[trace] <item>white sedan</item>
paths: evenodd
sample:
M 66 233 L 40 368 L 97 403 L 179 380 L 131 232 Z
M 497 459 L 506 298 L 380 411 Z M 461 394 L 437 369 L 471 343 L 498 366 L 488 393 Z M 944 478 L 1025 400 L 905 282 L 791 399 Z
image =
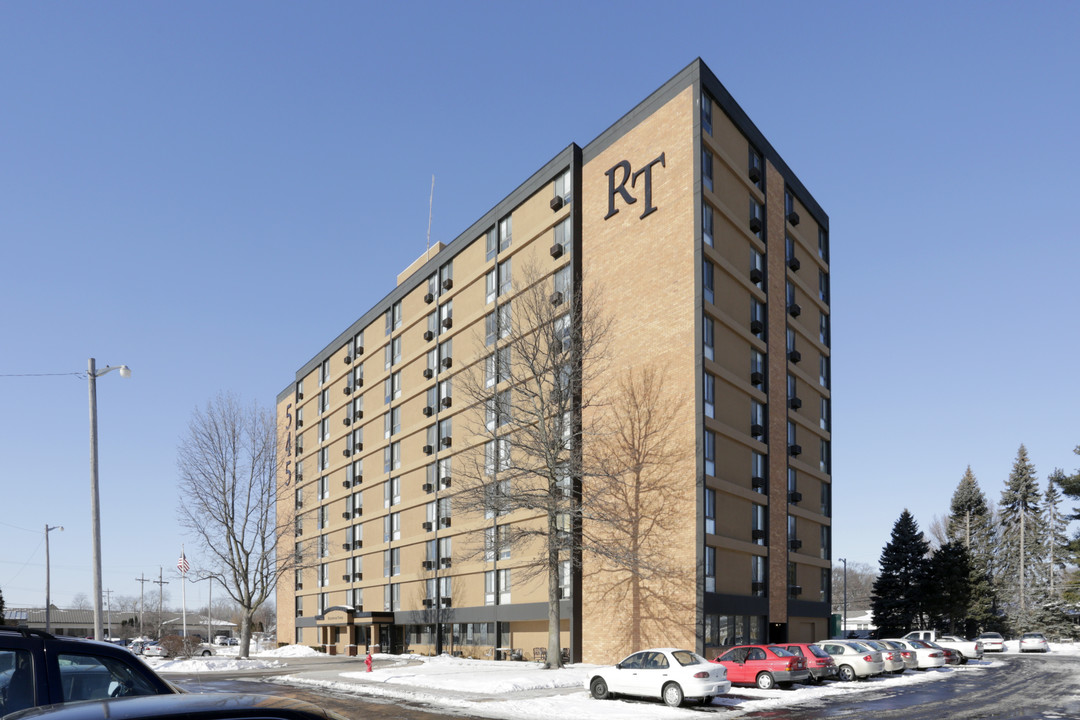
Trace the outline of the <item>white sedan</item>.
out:
M 923 670 L 943 667 L 946 663 L 946 659 L 942 650 L 931 647 L 924 642 L 919 640 L 889 639 L 889 642 L 898 644 L 907 650 L 916 654 L 917 664 L 918 669 Z
M 982 641 L 984 652 L 1003 652 L 1008 649 L 1001 634 L 996 632 L 986 632 L 978 636 L 977 640 Z
M 1019 644 L 1019 650 L 1021 653 L 1026 652 L 1048 652 L 1048 644 L 1042 633 L 1034 632 L 1030 632 L 1022 634 Z
M 617 694 L 661 698 L 668 706 L 678 707 L 685 698 L 696 698 L 706 705 L 714 697 L 728 692 L 731 686 L 724 665 L 712 663 L 691 650 L 667 648 L 655 648 L 634 653 L 614 666 L 598 668 L 590 674 L 586 685 L 595 699 L 605 699 Z

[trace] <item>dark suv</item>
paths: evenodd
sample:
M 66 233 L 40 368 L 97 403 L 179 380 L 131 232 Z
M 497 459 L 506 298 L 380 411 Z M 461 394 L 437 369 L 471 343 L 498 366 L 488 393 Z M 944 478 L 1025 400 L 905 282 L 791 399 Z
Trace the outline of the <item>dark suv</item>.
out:
M 57 637 L 42 631 L 5 626 L 0 628 L 0 716 L 35 706 L 81 700 L 127 696 L 174 694 L 180 690 L 161 678 L 128 650 L 114 644 L 67 637 Z

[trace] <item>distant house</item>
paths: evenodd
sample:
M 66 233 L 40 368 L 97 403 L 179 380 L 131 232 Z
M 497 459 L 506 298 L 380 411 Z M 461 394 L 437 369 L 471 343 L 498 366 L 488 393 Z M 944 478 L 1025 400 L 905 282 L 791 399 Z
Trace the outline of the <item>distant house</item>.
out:
M 846 624 L 841 620 L 842 630 L 842 635 L 845 637 L 852 633 L 859 637 L 869 637 L 871 632 L 878 628 L 873 622 L 872 614 L 870 610 L 862 611 L 849 611 Z
M 215 637 L 222 635 L 231 637 L 236 631 L 237 624 L 219 619 L 208 618 L 204 615 L 189 614 L 186 618 L 186 635 L 191 636 L 197 635 L 205 638 L 205 642 L 212 642 Z M 162 623 L 162 635 L 184 635 L 184 617 L 180 615 L 174 615 Z M 204 637 L 209 633 L 209 637 Z

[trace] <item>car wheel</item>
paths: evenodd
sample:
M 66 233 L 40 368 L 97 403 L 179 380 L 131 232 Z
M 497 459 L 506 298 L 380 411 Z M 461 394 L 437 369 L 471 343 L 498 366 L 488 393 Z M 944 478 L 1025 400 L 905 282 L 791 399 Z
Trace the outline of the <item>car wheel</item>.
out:
M 956 651 L 958 656 L 960 665 L 964 665 L 968 663 L 968 659 L 962 652 Z
M 756 684 L 759 689 L 767 690 L 772 689 L 775 685 L 775 678 L 768 672 L 761 672 L 756 679 Z
M 209 656 L 212 654 L 210 650 L 202 650 L 204 651 L 200 654 L 204 657 Z
M 609 698 L 610 694 L 606 682 L 603 678 L 598 677 L 593 679 L 590 685 L 590 689 L 592 696 L 596 699 L 601 700 Z
M 842 665 L 838 670 L 839 680 L 846 682 L 856 681 L 857 677 L 852 667 L 848 665 Z
M 713 699 L 713 696 L 706 696 L 702 698 L 701 699 L 701 705 L 705 706 L 710 705 Z
M 665 703 L 671 707 L 678 707 L 682 705 L 684 697 L 681 687 L 676 683 L 672 682 L 664 686 L 662 692 L 662 697 Z

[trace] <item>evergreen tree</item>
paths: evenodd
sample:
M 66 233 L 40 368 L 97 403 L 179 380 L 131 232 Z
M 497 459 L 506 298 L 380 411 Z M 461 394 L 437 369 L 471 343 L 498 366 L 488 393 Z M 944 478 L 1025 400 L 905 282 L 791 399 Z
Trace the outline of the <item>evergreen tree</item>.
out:
M 5 607 L 2 589 L 0 589 L 0 624 L 3 624 L 4 618 Z
M 874 584 L 871 599 L 871 608 L 874 621 L 885 637 L 898 636 L 921 624 L 924 616 L 923 595 L 926 585 L 929 546 L 912 515 L 906 508 L 894 525 L 890 541 L 883 550 L 879 560 L 880 574 Z
M 973 635 L 994 625 L 996 617 L 996 597 L 992 579 L 992 571 L 997 539 L 993 513 L 969 465 L 965 471 L 952 497 L 946 532 L 949 540 L 963 545 L 968 552 L 969 572 L 969 605 L 966 613 L 968 622 L 962 631 L 968 635 Z
M 960 541 L 950 541 L 934 551 L 928 562 L 926 580 L 923 593 L 923 600 L 927 617 L 931 626 L 954 633 L 966 634 L 968 609 L 971 601 L 971 583 L 972 569 L 968 549 Z
M 1001 498 L 1000 509 L 1002 532 L 999 560 L 998 584 L 1007 594 L 1011 619 L 1015 630 L 1021 631 L 1032 623 L 1031 610 L 1039 599 L 1032 594 L 1037 585 L 1039 569 L 1042 561 L 1042 525 L 1041 498 L 1034 467 L 1030 461 L 1025 446 L 1021 444 Z
M 1065 571 L 1072 557 L 1068 535 L 1069 518 L 1059 509 L 1062 497 L 1058 489 L 1066 479 L 1064 472 L 1058 467 L 1049 476 L 1043 503 L 1043 514 L 1045 567 L 1044 574 L 1048 599 L 1052 602 L 1060 600 Z

